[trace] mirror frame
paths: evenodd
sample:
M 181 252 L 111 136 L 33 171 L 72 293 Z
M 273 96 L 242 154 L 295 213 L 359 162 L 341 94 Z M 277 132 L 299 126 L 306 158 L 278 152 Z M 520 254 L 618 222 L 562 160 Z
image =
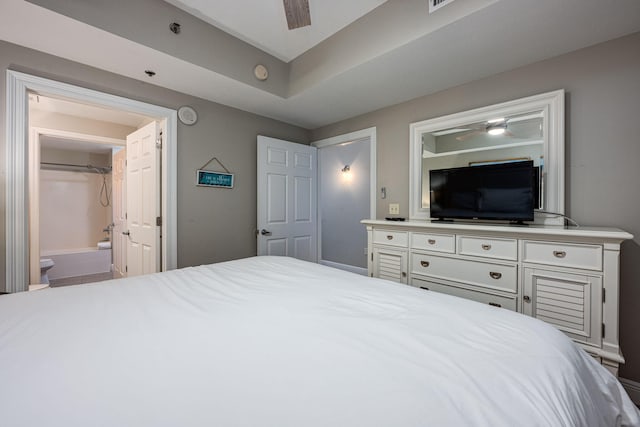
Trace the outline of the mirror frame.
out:
M 565 203 L 564 130 L 564 90 L 554 91 L 457 113 L 413 123 L 410 124 L 410 167 L 409 182 L 410 220 L 430 220 L 429 208 L 423 208 L 421 191 L 423 151 L 422 142 L 422 134 L 488 120 L 497 117 L 503 117 L 530 112 L 536 110 L 542 110 L 544 118 L 543 129 L 545 167 L 544 176 L 544 211 L 556 213 L 564 216 Z M 536 211 L 534 223 L 562 225 L 564 220 L 557 215 L 549 215 Z

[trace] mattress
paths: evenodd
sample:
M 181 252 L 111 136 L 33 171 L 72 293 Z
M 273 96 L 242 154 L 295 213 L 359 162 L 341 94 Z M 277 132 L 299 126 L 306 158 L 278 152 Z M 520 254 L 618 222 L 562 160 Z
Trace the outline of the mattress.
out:
M 639 426 L 640 415 L 616 378 L 557 330 L 538 320 L 499 308 L 285 257 L 256 257 L 235 261 L 113 281 L 0 296 L 0 424 L 4 426 L 184 426 Z

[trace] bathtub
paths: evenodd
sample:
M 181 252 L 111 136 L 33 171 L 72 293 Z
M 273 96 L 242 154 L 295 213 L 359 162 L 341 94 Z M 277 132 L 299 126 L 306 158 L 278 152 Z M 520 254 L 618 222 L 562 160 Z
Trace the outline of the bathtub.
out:
M 100 250 L 95 247 L 88 247 L 90 248 L 67 249 L 43 251 L 40 258 L 49 258 L 53 260 L 55 264 L 48 272 L 49 279 L 57 279 L 111 272 L 111 250 Z

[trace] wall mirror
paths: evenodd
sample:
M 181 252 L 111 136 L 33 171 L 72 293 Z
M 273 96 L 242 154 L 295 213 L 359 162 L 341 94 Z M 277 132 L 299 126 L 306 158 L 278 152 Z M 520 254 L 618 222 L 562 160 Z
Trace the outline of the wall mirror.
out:
M 564 90 L 551 92 L 467 111 L 410 124 L 410 219 L 429 219 L 430 192 L 429 188 L 429 170 L 525 160 L 532 160 L 540 169 L 540 202 L 535 214 L 535 223 L 563 225 L 564 205 Z

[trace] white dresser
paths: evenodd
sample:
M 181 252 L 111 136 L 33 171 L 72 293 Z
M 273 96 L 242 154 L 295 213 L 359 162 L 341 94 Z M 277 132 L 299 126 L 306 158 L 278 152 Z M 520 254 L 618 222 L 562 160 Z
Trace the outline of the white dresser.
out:
M 533 226 L 484 225 L 422 221 L 398 222 L 379 220 L 364 220 L 368 233 L 369 275 L 399 282 L 433 291 L 445 293 L 520 312 L 548 322 L 564 332 L 617 376 L 618 365 L 624 362 L 618 341 L 619 258 L 621 242 L 634 236 L 619 229 L 586 227 L 572 228 Z

